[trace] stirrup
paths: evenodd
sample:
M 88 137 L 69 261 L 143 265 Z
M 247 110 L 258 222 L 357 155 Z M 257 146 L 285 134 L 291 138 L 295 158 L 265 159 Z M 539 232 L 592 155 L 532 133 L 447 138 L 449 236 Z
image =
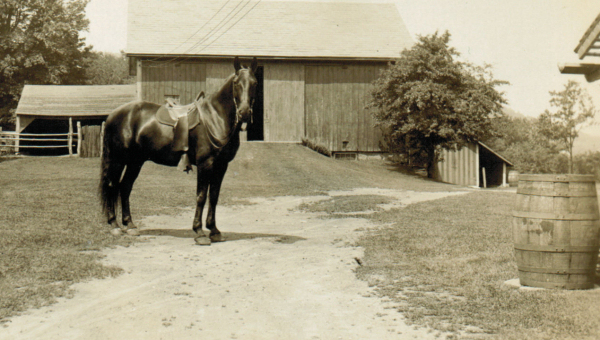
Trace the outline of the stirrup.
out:
M 179 164 L 178 164 L 177 168 L 179 171 L 183 171 L 187 173 L 189 173 L 189 171 L 193 171 L 192 165 L 189 160 L 187 153 L 183 153 L 185 154 L 182 154 Z

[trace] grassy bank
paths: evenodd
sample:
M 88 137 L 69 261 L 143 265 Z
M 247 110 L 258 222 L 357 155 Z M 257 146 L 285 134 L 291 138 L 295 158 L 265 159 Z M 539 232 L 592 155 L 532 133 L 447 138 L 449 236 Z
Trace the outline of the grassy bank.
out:
M 370 218 L 388 226 L 368 233 L 358 244 L 366 249 L 362 267 L 358 267 L 358 276 L 375 284 L 379 293 L 400 304 L 399 310 L 414 324 L 426 325 L 438 330 L 452 332 L 459 338 L 532 339 L 597 339 L 600 334 L 600 311 L 597 307 L 600 291 L 563 291 L 555 290 L 528 292 L 502 288 L 502 282 L 517 277 L 517 270 L 513 255 L 510 222 L 514 194 L 494 192 L 478 192 L 469 194 L 411 205 L 403 209 L 378 213 Z

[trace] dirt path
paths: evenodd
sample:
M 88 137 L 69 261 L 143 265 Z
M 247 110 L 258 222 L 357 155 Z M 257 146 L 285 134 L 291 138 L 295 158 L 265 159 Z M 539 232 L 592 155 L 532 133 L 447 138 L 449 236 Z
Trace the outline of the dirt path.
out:
M 362 249 L 348 245 L 365 229 L 373 226 L 369 221 L 357 218 L 323 219 L 316 214 L 299 212 L 293 209 L 302 203 L 325 199 L 320 197 L 280 197 L 273 199 L 253 199 L 251 205 L 219 207 L 217 220 L 228 241 L 207 247 L 195 246 L 190 226 L 194 211 L 184 209 L 178 217 L 154 216 L 142 220 L 145 242 L 130 247 L 105 250 L 105 262 L 122 268 L 127 272 L 116 278 L 92 281 L 74 285 L 74 297 L 11 319 L 0 331 L 0 339 L 196 339 L 200 338 L 211 339 L 436 339 L 435 334 L 424 329 L 416 330 L 406 325 L 391 303 L 375 296 L 367 283 L 357 279 L 353 270 L 359 265 L 355 259 L 362 257 Z M 460 193 L 454 192 L 427 193 L 373 189 L 363 189 L 350 192 L 331 192 L 330 195 L 385 195 L 396 199 L 388 208 Z

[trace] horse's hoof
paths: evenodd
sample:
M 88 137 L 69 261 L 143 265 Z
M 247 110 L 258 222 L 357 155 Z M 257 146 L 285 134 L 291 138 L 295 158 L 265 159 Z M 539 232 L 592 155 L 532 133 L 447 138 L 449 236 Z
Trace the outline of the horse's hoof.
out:
M 219 234 L 214 234 L 209 236 L 211 241 L 214 242 L 224 242 L 225 240 L 221 233 L 217 233 Z
M 127 229 L 126 233 L 130 236 L 140 236 L 140 233 L 138 228 L 130 228 L 128 229 Z
M 121 228 L 117 227 L 115 228 L 114 228 L 109 232 L 114 236 L 120 236 L 122 235 L 122 231 Z
M 207 246 L 211 245 L 211 240 L 209 237 L 203 236 L 199 236 L 194 239 L 197 245 L 203 246 Z

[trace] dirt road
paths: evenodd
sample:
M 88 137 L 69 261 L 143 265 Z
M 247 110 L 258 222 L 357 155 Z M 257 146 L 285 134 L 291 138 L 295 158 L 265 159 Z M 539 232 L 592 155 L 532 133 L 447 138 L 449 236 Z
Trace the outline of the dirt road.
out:
M 0 339 L 320 339 L 436 339 L 436 334 L 424 329 L 417 330 L 405 324 L 401 316 L 389 301 L 383 301 L 372 292 L 368 283 L 357 279 L 354 273 L 363 250 L 351 245 L 361 232 L 373 226 L 368 220 L 350 217 L 341 219 L 321 218 L 319 214 L 302 212 L 295 209 L 300 204 L 329 198 L 325 196 L 303 197 L 285 196 L 268 199 L 252 199 L 249 205 L 219 207 L 216 220 L 228 241 L 207 247 L 195 246 L 190 228 L 194 211 L 184 210 L 176 217 L 147 217 L 141 221 L 145 241 L 132 247 L 105 250 L 105 263 L 123 268 L 126 273 L 116 278 L 86 282 L 74 285 L 74 297 L 14 318 L 0 328 Z M 385 209 L 460 193 L 456 192 L 426 193 L 394 190 L 362 189 L 349 192 L 330 192 L 329 195 L 385 195 L 394 199 Z

